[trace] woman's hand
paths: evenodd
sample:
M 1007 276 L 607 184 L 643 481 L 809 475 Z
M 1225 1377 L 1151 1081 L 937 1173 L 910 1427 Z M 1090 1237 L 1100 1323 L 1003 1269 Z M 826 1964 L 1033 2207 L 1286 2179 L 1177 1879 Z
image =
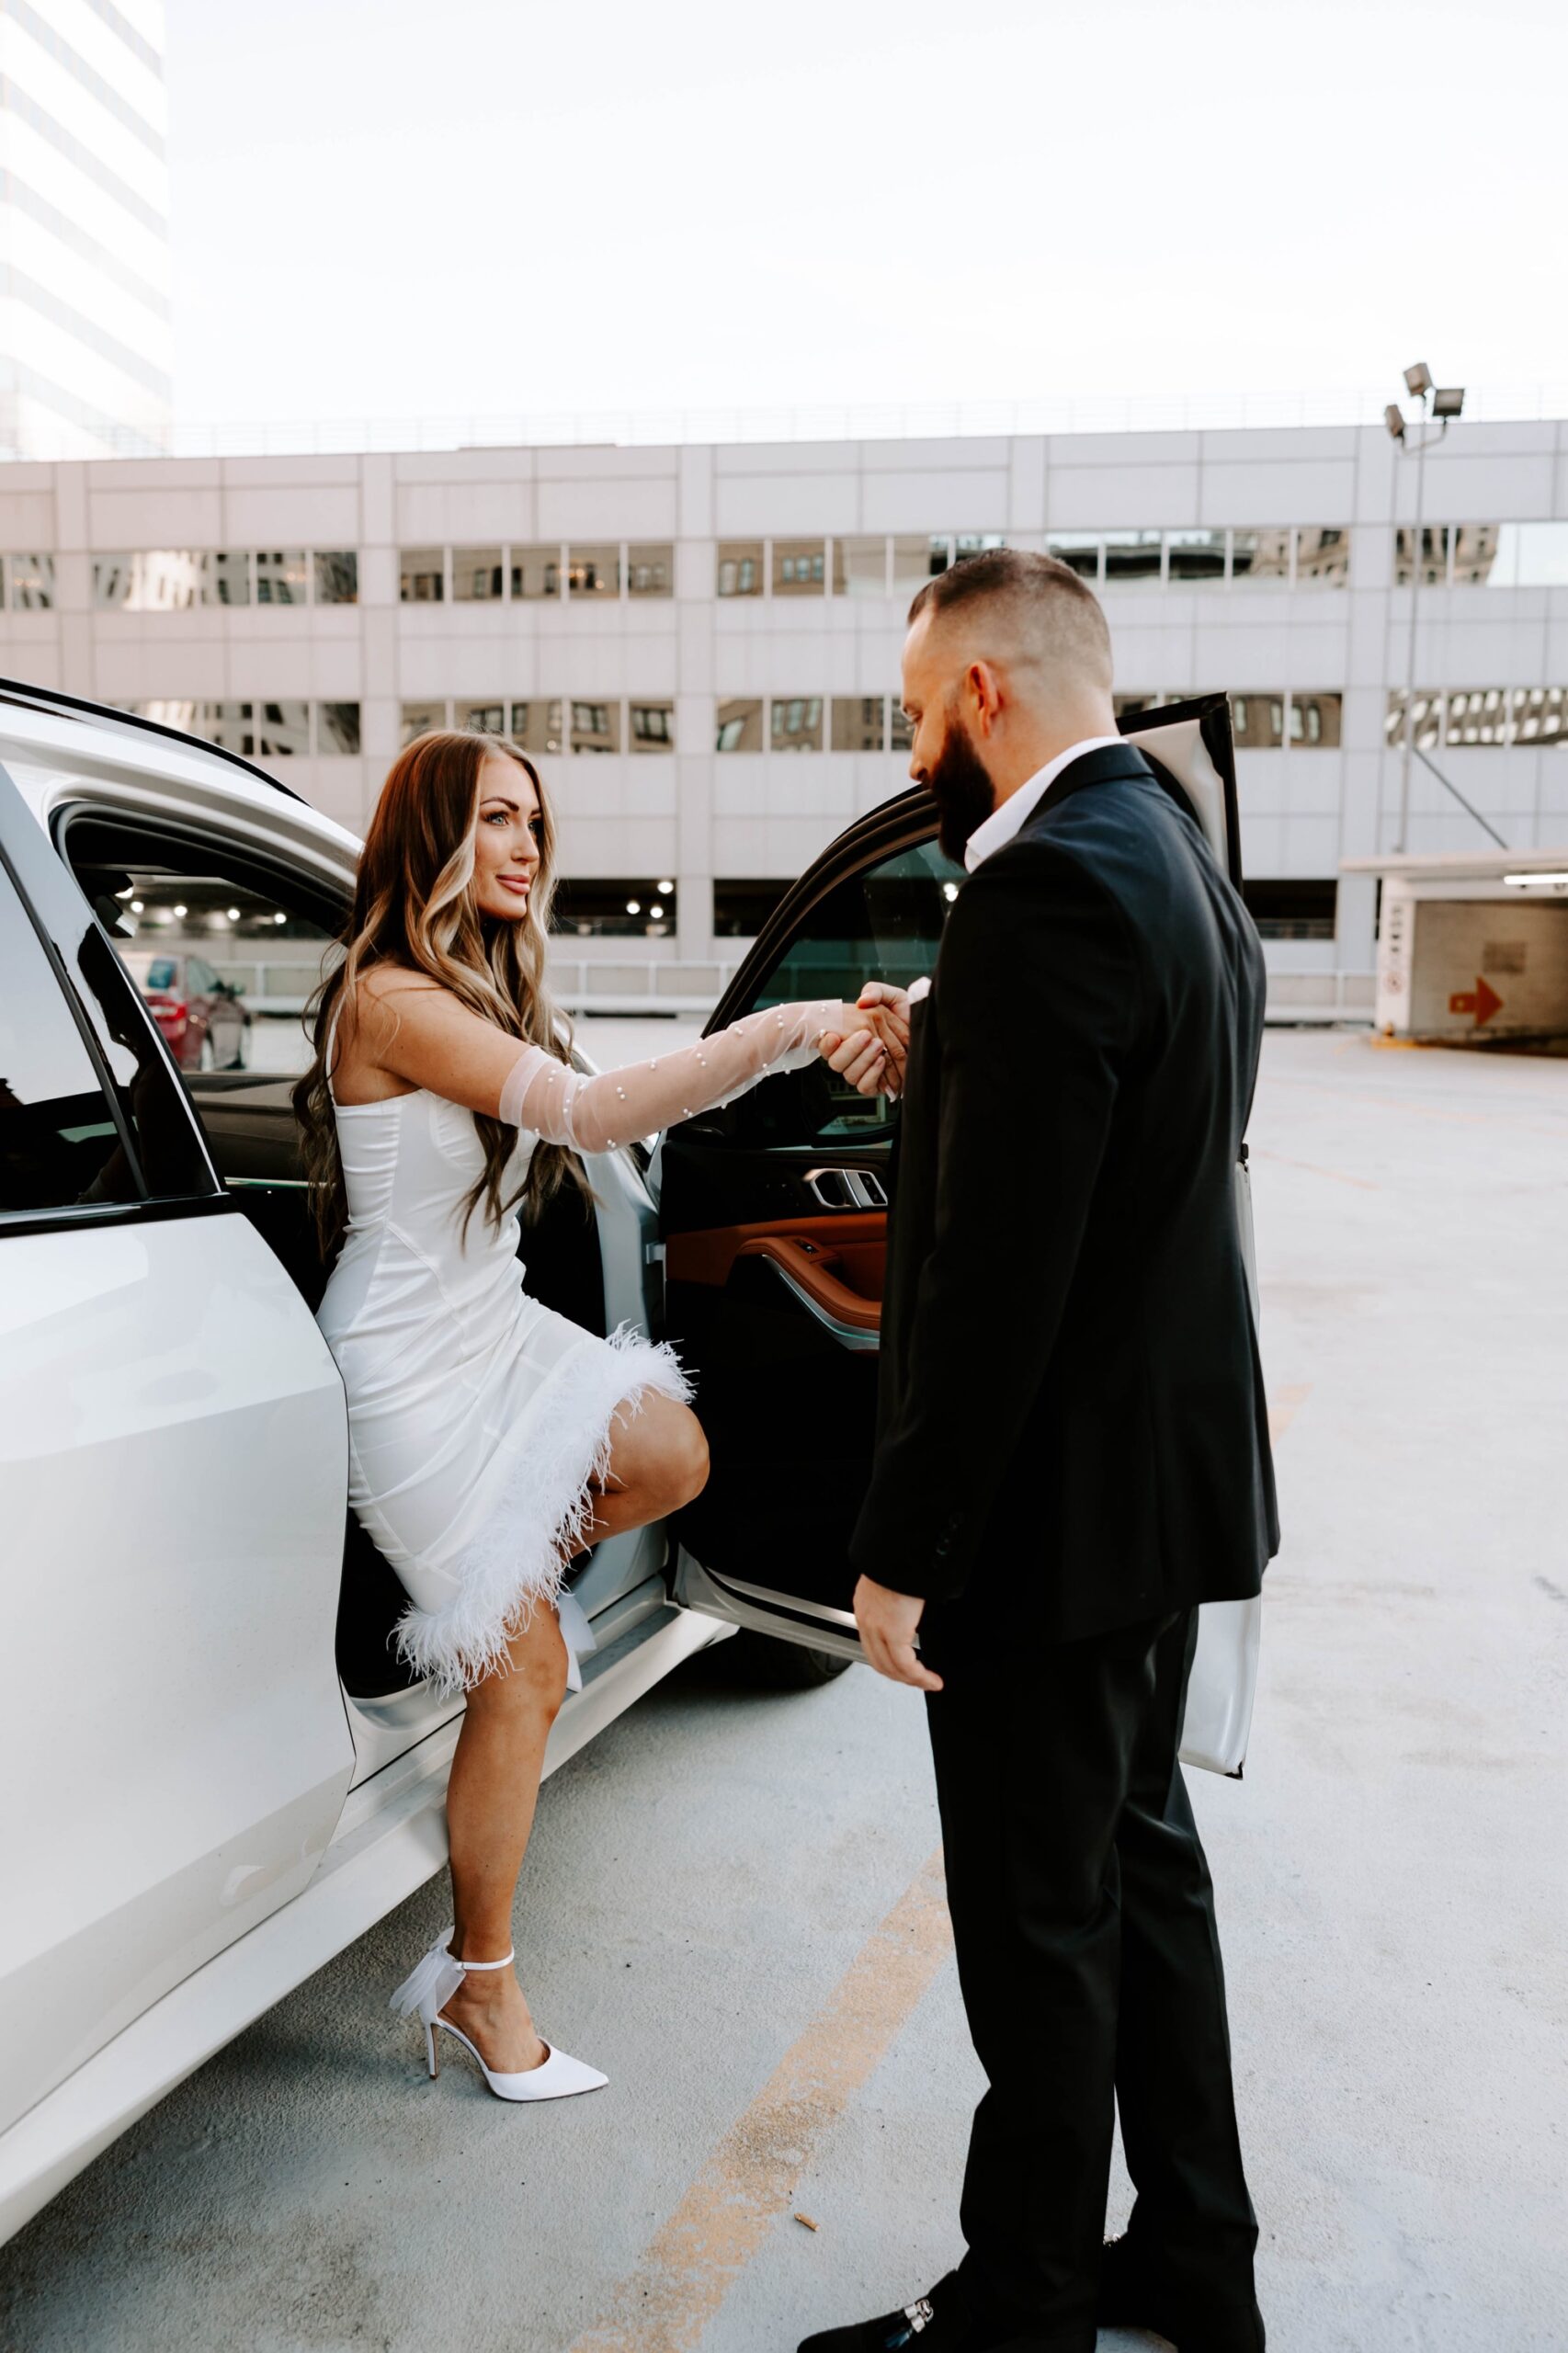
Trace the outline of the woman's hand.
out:
M 885 983 L 870 983 L 862 991 L 855 1011 L 865 1022 L 840 1038 L 825 1037 L 822 1047 L 829 1066 L 866 1096 L 884 1093 L 895 1098 L 902 1092 L 909 1037 L 907 998 L 904 991 Z

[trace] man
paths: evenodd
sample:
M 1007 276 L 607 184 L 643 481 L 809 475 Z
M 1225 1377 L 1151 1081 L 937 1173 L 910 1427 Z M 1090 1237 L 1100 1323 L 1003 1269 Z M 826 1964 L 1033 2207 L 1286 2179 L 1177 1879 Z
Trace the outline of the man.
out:
M 1263 2353 L 1252 2269 L 1257 2231 L 1240 2158 L 1211 1885 L 1176 1757 L 1198 1604 L 1254 1595 L 1278 1540 L 1264 1397 L 1235 1218 L 1234 1176 L 1260 1051 L 1265 973 L 1255 929 L 1186 806 L 1114 727 L 1109 638 L 1098 601 L 1070 569 L 1043 555 L 1002 551 L 937 577 L 914 600 L 903 665 L 914 774 L 936 797 L 944 847 L 969 865 L 926 1002 L 888 1010 L 911 1027 L 882 1329 L 881 1447 L 853 1544 L 857 1619 L 872 1665 L 926 1693 L 961 1988 L 989 2088 L 975 2116 L 960 2215 L 968 2250 L 958 2269 L 903 2313 L 811 2337 L 801 2353 L 1091 2353 L 1098 2323 L 1158 2328 L 1186 2353 Z M 1115 2103 L 1137 2198 L 1127 2236 L 1101 2254 Z

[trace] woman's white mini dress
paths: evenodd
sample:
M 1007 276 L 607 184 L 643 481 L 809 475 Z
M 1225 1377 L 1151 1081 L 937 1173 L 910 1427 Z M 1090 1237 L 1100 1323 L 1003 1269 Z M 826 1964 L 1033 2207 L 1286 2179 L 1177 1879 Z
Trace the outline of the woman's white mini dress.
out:
M 422 1089 L 374 1103 L 334 1106 L 347 1200 L 347 1232 L 317 1313 L 348 1396 L 351 1505 L 411 1598 L 396 1632 L 401 1654 L 440 1690 L 463 1689 L 505 1658 L 508 1643 L 540 1600 L 558 1608 L 571 1658 L 572 1688 L 580 1688 L 579 1653 L 593 1646 L 585 1617 L 562 1583 L 567 1553 L 592 1518 L 592 1483 L 605 1472 L 617 1418 L 635 1414 L 647 1392 L 684 1400 L 690 1390 L 673 1350 L 623 1326 L 606 1339 L 585 1331 L 524 1291 L 517 1214 L 494 1223 L 482 1202 L 463 1227 L 463 1204 L 483 1169 L 483 1146 L 469 1110 Z M 516 1192 L 540 1137 L 601 1151 L 740 1093 L 769 1070 L 812 1060 L 815 1036 L 847 1020 L 845 1007 L 822 1003 L 767 1009 L 692 1049 L 586 1079 L 534 1046 L 519 1047 L 518 1087 L 507 1094 L 536 1124 L 520 1126 L 505 1191 Z

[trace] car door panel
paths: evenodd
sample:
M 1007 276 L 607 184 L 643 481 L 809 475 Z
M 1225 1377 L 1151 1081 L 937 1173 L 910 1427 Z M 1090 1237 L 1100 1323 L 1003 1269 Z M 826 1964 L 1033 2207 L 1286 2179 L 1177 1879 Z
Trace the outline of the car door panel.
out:
M 835 1195 L 827 1173 L 875 1180 L 884 1203 L 895 1182 L 896 1104 L 833 1120 L 821 1078 L 799 1073 L 768 1080 L 722 1115 L 674 1128 L 664 1141 L 662 1216 L 666 1241 L 671 1332 L 693 1372 L 712 1465 L 708 1489 L 680 1518 L 676 1593 L 687 1605 L 793 1642 L 858 1656 L 849 1604 L 854 1580 L 847 1548 L 874 1453 L 880 1309 L 886 1253 L 885 1210 Z M 926 792 L 906 792 L 848 829 L 785 898 L 713 1017 L 714 1029 L 780 996 L 807 995 L 803 981 L 824 970 L 846 995 L 866 979 L 907 982 L 934 967 L 943 921 L 962 877 L 934 847 L 935 809 Z M 1121 729 L 1150 758 L 1162 783 L 1190 810 L 1233 882 L 1240 881 L 1234 771 L 1226 698 L 1210 696 L 1125 719 Z M 1237 1188 L 1244 1251 L 1252 1248 L 1245 1185 Z
M 265 1245 L 224 1197 L 163 1040 L 74 886 L 2 771 L 0 775 L 0 1604 L 6 1626 L 9 1699 L 0 1721 L 0 1775 L 9 1797 L 0 1864 L 12 1925 L 0 1955 L 0 2129 L 28 2108 L 153 1999 L 302 1887 L 332 1834 L 354 1757 L 331 1647 L 347 1483 L 346 1413 L 336 1370 L 308 1310 Z
M 849 1608 L 854 1580 L 847 1552 L 874 1449 L 881 1304 L 897 1110 L 889 1098 L 862 1099 L 822 1067 L 772 1076 L 724 1111 L 673 1129 L 663 1142 L 661 1191 L 671 1335 L 697 1379 L 696 1407 L 710 1445 L 710 1482 L 677 1522 L 676 1597 L 742 1624 L 763 1625 L 807 1646 L 858 1651 Z M 807 996 L 818 983 L 855 991 L 870 976 L 907 983 L 932 970 L 953 870 L 930 846 L 931 803 L 920 794 L 863 822 L 816 867 L 765 932 L 717 1016 L 715 1027 L 760 1003 Z

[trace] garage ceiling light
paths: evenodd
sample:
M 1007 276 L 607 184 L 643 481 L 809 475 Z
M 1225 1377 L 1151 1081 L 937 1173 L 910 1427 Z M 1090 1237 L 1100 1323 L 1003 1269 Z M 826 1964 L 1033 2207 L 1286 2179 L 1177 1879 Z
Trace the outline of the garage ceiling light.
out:
M 1505 886 L 1524 889 L 1533 888 L 1541 889 L 1568 890 L 1568 870 L 1557 871 L 1549 870 L 1537 872 L 1519 872 L 1505 874 L 1502 879 Z

